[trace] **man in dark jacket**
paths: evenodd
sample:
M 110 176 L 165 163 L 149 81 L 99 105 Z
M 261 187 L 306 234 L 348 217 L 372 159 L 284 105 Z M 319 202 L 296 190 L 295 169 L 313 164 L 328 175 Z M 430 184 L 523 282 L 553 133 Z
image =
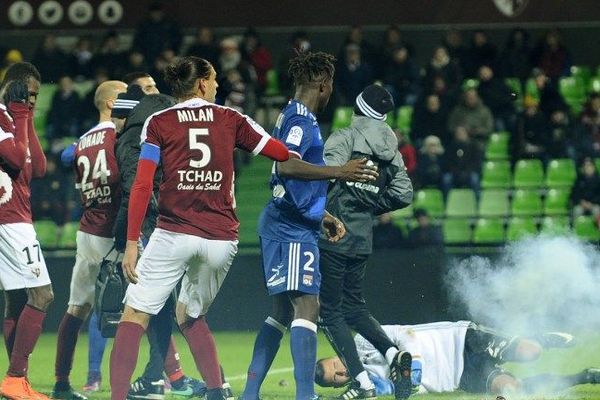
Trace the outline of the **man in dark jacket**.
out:
M 340 399 L 362 399 L 375 397 L 374 386 L 361 364 L 352 337 L 351 329 L 359 333 L 373 344 L 387 359 L 396 388 L 396 399 L 406 399 L 411 393 L 410 369 L 411 357 L 408 352 L 400 352 L 368 310 L 362 292 L 362 288 L 368 257 L 372 250 L 372 228 L 376 215 L 408 206 L 412 201 L 413 189 L 397 146 L 396 136 L 385 121 L 386 114 L 395 108 L 391 93 L 378 85 L 369 85 L 357 96 L 351 126 L 334 133 L 325 143 L 325 158 L 327 165 L 339 166 L 354 158 L 366 158 L 378 168 L 379 175 L 376 181 L 369 183 L 347 182 L 337 181 L 330 187 L 326 209 L 345 224 L 347 234 L 336 243 L 329 243 L 323 236 L 319 242 L 322 283 L 320 295 L 322 324 L 327 336 L 337 353 L 347 366 L 352 382 Z

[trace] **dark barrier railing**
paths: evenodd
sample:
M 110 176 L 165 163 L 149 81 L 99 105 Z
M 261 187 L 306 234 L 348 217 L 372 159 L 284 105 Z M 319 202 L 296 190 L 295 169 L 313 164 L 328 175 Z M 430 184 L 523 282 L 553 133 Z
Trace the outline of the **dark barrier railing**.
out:
M 374 315 L 382 323 L 421 323 L 443 319 L 464 317 L 460 311 L 450 310 L 443 285 L 443 278 L 453 258 L 465 256 L 448 252 L 441 248 L 422 248 L 413 250 L 393 250 L 379 251 L 371 256 L 364 284 L 365 296 Z M 208 315 L 209 322 L 214 330 L 256 330 L 269 312 L 271 304 L 264 287 L 260 257 L 256 252 L 245 251 L 237 256 L 222 289 Z M 70 253 L 63 255 L 48 254 L 46 258 L 54 288 L 55 300 L 49 309 L 45 324 L 45 331 L 56 331 L 61 318 L 67 306 L 71 273 L 74 260 Z

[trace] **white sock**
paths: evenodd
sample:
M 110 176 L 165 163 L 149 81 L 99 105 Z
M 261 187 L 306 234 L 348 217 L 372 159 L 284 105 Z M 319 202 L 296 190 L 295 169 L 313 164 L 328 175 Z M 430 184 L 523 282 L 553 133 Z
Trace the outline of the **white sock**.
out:
M 363 389 L 368 390 L 374 388 L 374 384 L 373 383 L 370 379 L 366 371 L 363 371 L 357 375 L 356 380 L 360 383 L 360 387 Z
M 399 352 L 399 350 L 398 349 L 394 347 L 391 347 L 386 351 L 385 356 L 386 360 L 391 367 L 395 357 Z

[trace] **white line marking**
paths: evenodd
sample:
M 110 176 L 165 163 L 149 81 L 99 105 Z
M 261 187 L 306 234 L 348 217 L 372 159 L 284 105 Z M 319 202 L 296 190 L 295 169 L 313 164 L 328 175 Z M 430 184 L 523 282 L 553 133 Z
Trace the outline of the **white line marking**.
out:
M 292 367 L 288 367 L 286 368 L 281 368 L 270 370 L 267 375 L 267 376 L 284 373 L 293 371 L 295 369 Z M 236 381 L 243 380 L 247 378 L 247 374 L 242 374 L 244 375 L 238 375 L 230 377 L 226 377 L 226 381 Z

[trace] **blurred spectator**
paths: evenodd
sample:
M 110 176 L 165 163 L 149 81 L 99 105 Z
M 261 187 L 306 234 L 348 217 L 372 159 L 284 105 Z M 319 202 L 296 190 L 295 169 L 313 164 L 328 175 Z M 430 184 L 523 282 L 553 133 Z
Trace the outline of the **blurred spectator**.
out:
M 417 208 L 413 213 L 418 225 L 409 232 L 408 237 L 408 245 L 412 247 L 416 247 L 436 245 L 443 245 L 443 234 L 440 226 L 431 224 L 431 221 L 429 215 L 425 209 Z
M 98 86 L 109 79 L 108 72 L 103 68 L 99 68 L 94 71 L 94 84 L 92 88 L 84 97 L 81 103 L 80 110 L 80 114 L 81 132 L 77 135 L 79 136 L 94 126 L 98 123 L 98 111 L 94 103 L 95 92 Z
M 237 71 L 245 87 L 244 91 L 245 95 L 244 108 L 246 114 L 253 116 L 256 109 L 256 96 L 255 87 L 257 78 L 256 73 L 252 65 L 247 61 L 242 58 L 242 54 L 239 48 L 238 41 L 233 38 L 226 38 L 221 41 L 220 46 L 221 52 L 219 56 L 218 69 L 221 75 L 218 79 L 221 87 L 217 94 L 218 96 L 218 101 L 222 104 L 229 95 L 229 91 L 234 89 L 227 81 L 229 71 L 233 70 Z
M 174 51 L 170 49 L 166 49 L 155 59 L 152 67 L 150 71 L 150 75 L 154 78 L 156 85 L 160 93 L 170 94 L 170 88 L 167 84 L 164 79 L 164 72 L 166 68 L 176 57 Z
M 535 68 L 532 72 L 539 94 L 541 111 L 545 114 L 547 118 L 555 111 L 558 110 L 568 111 L 569 107 L 568 106 L 556 88 L 556 84 L 549 80 L 546 74 L 541 69 Z
M 442 157 L 444 153 L 444 149 L 439 138 L 435 136 L 431 135 L 425 138 L 417 158 L 416 180 L 419 187 L 441 187 L 443 172 Z
M 69 56 L 68 63 L 69 61 L 69 72 L 72 77 L 77 80 L 86 80 L 92 78 L 92 72 L 93 64 L 92 66 L 93 51 L 91 42 L 88 37 L 80 37 L 77 42 L 73 50 Z
M 571 58 L 570 53 L 563 43 L 561 34 L 558 29 L 554 29 L 547 32 L 541 42 L 533 51 L 533 58 L 535 65 L 544 71 L 545 75 L 555 82 L 562 76 L 567 76 L 570 74 Z
M 578 176 L 571 193 L 571 200 L 573 207 L 573 216 L 576 217 L 583 215 L 591 215 L 596 218 L 600 216 L 600 179 L 594 163 L 591 158 L 585 158 L 581 164 Z
M 465 128 L 471 138 L 478 142 L 481 149 L 483 149 L 489 135 L 492 131 L 494 127 L 494 122 L 492 114 L 488 107 L 484 105 L 475 89 L 469 89 L 464 92 L 462 101 L 451 112 L 448 123 L 448 128 L 453 135 L 458 128 Z
M 311 43 L 307 34 L 305 31 L 296 31 L 291 35 L 288 43 L 288 47 L 285 53 L 279 61 L 277 70 L 278 70 L 280 86 L 281 86 L 282 93 L 292 96 L 293 94 L 293 82 L 288 73 L 290 59 L 296 56 L 297 52 L 307 51 L 311 49 Z
M 165 3 L 156 1 L 150 5 L 148 15 L 136 30 L 133 42 L 133 49 L 141 52 L 149 64 L 153 63 L 156 58 L 166 49 L 170 49 L 177 53 L 179 52 L 182 41 L 182 37 L 178 23 L 167 18 L 166 16 Z
M 397 25 L 390 25 L 385 31 L 383 37 L 383 44 L 380 51 L 380 54 L 382 65 L 389 63 L 392 58 L 392 54 L 395 49 L 401 46 L 405 47 L 408 51 L 409 55 L 413 57 L 415 56 L 414 46 L 411 44 L 404 41 L 402 37 L 402 33 L 400 29 Z
M 473 33 L 471 46 L 467 53 L 467 59 L 465 62 L 465 76 L 469 78 L 475 78 L 480 67 L 484 65 L 493 66 L 495 65 L 497 52 L 496 46 L 489 42 L 488 34 L 482 30 L 478 30 Z
M 435 94 L 431 94 L 426 97 L 424 101 L 416 104 L 412 119 L 411 136 L 412 141 L 418 148 L 422 143 L 424 138 L 430 135 L 434 135 L 441 139 L 443 144 L 447 144 L 449 141 L 447 126 L 448 111 L 441 103 L 439 96 Z
M 231 69 L 225 73 L 225 79 L 222 85 L 222 90 L 225 90 L 228 94 L 224 101 L 224 105 L 233 108 L 241 113 L 246 113 L 245 109 L 248 97 L 247 92 L 247 88 L 238 70 L 236 69 Z
M 142 53 L 138 51 L 132 51 L 127 54 L 126 61 L 123 67 L 123 72 L 125 75 L 133 71 L 149 71 L 150 69 Z
M 480 186 L 480 177 L 483 155 L 483 153 L 479 146 L 470 138 L 468 132 L 463 128 L 458 128 L 454 134 L 454 140 L 446 147 L 444 163 L 445 171 L 443 178 L 443 189 L 445 196 L 453 188 L 471 188 L 478 197 Z
M 383 65 L 381 65 L 381 61 L 379 51 L 370 43 L 364 39 L 363 31 L 362 27 L 356 25 L 351 27 L 346 36 L 338 53 L 338 59 L 344 58 L 346 46 L 350 44 L 354 44 L 360 47 L 362 57 L 370 63 L 373 69 L 373 72 L 376 77 L 379 77 L 383 69 Z
M 219 53 L 219 49 L 215 39 L 214 33 L 212 29 L 208 27 L 202 27 L 197 30 L 195 41 L 187 51 L 187 56 L 196 56 L 205 59 L 210 62 L 213 66 L 217 65 Z
M 42 77 L 42 83 L 56 83 L 61 76 L 67 71 L 68 63 L 67 55 L 57 46 L 55 34 L 46 34 L 43 39 L 42 42 L 35 52 L 32 62 L 38 69 Z
M 528 78 L 530 74 L 532 66 L 531 63 L 531 49 L 529 45 L 529 36 L 528 32 L 521 28 L 515 28 L 510 33 L 504 48 L 501 53 L 499 61 L 501 75 L 504 77 L 515 77 L 520 79 L 523 84 Z
M 32 181 L 32 186 L 31 195 L 33 216 L 34 220 L 50 220 L 61 226 L 69 220 L 68 209 L 68 201 L 74 190 L 72 179 L 67 172 L 59 167 L 54 157 L 51 156 L 47 158 L 46 174 L 43 179 L 37 179 Z
M 81 107 L 81 103 L 79 95 L 74 89 L 74 85 L 72 79 L 68 76 L 62 76 L 59 80 L 57 90 L 53 96 L 47 119 L 46 134 L 49 139 L 54 142 L 52 145 L 53 151 L 61 151 L 64 146 L 61 139 L 64 137 L 77 137 L 81 134 L 80 129 L 79 118 Z
M 530 96 L 526 96 L 524 100 L 524 109 L 518 118 L 515 138 L 513 143 L 514 147 L 512 153 L 515 159 L 526 158 L 538 158 L 546 161 L 545 157 L 547 148 L 549 127 L 548 122 L 544 114 L 540 111 L 537 100 Z
M 11 49 L 7 51 L 4 57 L 4 62 L 2 67 L 0 70 L 0 82 L 4 81 L 4 77 L 8 68 L 12 65 L 23 61 L 23 57 L 21 52 L 16 49 Z
M 111 31 L 106 34 L 103 40 L 98 52 L 93 56 L 92 63 L 94 71 L 99 68 L 106 71 L 111 79 L 120 76 L 124 71 L 125 60 L 124 53 L 120 50 L 119 35 L 116 31 Z
M 596 93 L 590 94 L 590 96 L 581 115 L 580 122 L 576 130 L 576 147 L 580 156 L 595 157 L 600 156 L 600 94 Z
M 402 230 L 396 226 L 393 222 L 391 213 L 387 213 L 378 215 L 377 222 L 373 228 L 373 250 L 382 249 L 391 249 L 403 247 L 404 241 L 404 236 Z
M 419 70 L 416 64 L 409 55 L 408 51 L 405 46 L 400 46 L 392 51 L 390 62 L 385 65 L 383 79 L 384 86 L 392 95 L 394 99 L 394 103 L 398 106 L 407 105 L 414 105 L 419 93 Z
M 498 131 L 514 131 L 515 117 L 514 96 L 510 87 L 501 79 L 495 76 L 494 71 L 488 66 L 481 66 L 478 75 L 480 82 L 478 88 L 478 93 L 485 105 L 489 108 L 493 115 L 495 122 L 495 129 Z
M 413 178 L 416 170 L 417 160 L 417 155 L 415 147 L 409 142 L 407 140 L 406 136 L 399 129 L 395 129 L 394 132 L 396 135 L 398 142 L 398 149 L 402 156 L 405 167 L 408 174 L 411 179 Z
M 253 67 L 255 71 L 257 80 L 257 90 L 259 95 L 262 95 L 266 88 L 267 82 L 266 76 L 268 71 L 273 68 L 273 62 L 271 53 L 262 43 L 258 34 L 254 29 L 250 28 L 244 33 L 244 36 L 242 45 L 243 54 L 243 58 L 249 62 Z
M 462 81 L 462 74 L 459 66 L 454 62 L 451 59 L 446 48 L 442 46 L 438 46 L 434 50 L 432 57 L 426 68 L 425 81 L 426 90 L 430 91 L 434 86 L 436 77 L 440 77 L 444 80 L 448 92 L 454 92 L 459 88 Z
M 547 153 L 550 158 L 576 158 L 575 150 L 572 141 L 572 127 L 567 113 L 561 110 L 557 110 L 550 115 L 549 128 L 549 136 L 547 142 Z
M 447 50 L 449 56 L 452 61 L 463 69 L 465 68 L 465 61 L 468 55 L 468 49 L 464 46 L 462 33 L 456 29 L 450 29 L 445 32 L 442 44 Z
M 363 88 L 373 83 L 374 77 L 372 67 L 362 56 L 361 51 L 359 46 L 354 44 L 350 44 L 346 46 L 343 59 L 338 60 L 338 64 L 336 67 L 335 81 L 336 81 L 335 87 L 339 97 L 339 101 L 341 105 L 353 105 L 356 98 Z

